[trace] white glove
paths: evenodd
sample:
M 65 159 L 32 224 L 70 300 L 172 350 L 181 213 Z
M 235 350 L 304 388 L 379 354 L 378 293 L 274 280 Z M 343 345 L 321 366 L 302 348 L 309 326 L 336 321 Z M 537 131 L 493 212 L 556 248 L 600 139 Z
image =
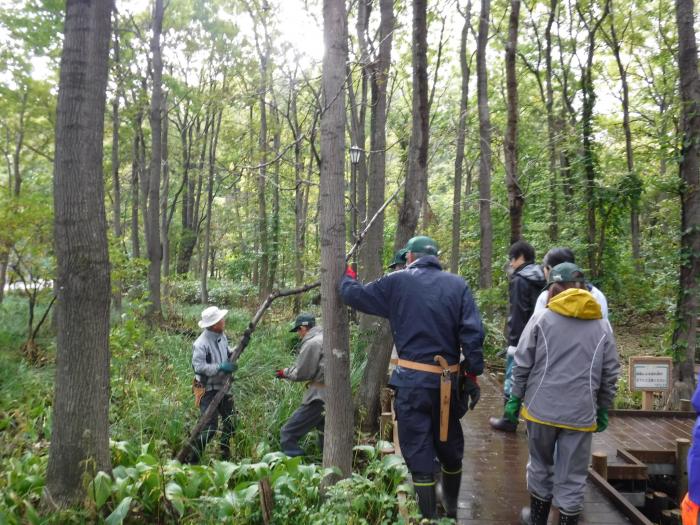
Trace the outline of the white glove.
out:
M 507 355 L 511 357 L 514 356 L 515 352 L 516 352 L 517 348 L 516 346 L 508 346 L 507 351 Z

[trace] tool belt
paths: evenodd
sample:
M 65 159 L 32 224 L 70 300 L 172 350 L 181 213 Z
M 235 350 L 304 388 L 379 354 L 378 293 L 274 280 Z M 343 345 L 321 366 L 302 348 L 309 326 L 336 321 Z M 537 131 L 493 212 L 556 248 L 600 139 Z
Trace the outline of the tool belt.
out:
M 323 383 L 314 381 L 310 381 L 306 384 L 308 388 L 312 387 L 317 388 L 324 388 L 327 386 Z
M 451 385 L 452 381 L 451 374 L 459 372 L 460 368 L 460 364 L 448 365 L 447 361 L 440 355 L 436 355 L 433 360 L 439 365 L 433 365 L 400 359 L 396 360 L 396 365 L 409 369 L 438 374 L 441 374 L 440 387 L 440 442 L 446 442 L 448 437 L 451 391 Z
M 199 407 L 201 403 L 201 400 L 205 393 L 205 386 L 202 382 L 198 381 L 195 376 L 192 383 L 192 391 L 194 395 L 195 399 L 195 406 Z

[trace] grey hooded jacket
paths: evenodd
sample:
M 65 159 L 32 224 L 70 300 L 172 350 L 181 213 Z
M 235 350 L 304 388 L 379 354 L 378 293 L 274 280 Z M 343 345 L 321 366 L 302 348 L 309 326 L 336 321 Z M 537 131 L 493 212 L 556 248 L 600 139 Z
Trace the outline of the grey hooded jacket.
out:
M 225 383 L 227 374 L 218 371 L 218 365 L 228 360 L 229 350 L 228 342 L 225 334 L 205 329 L 193 344 L 192 366 L 197 377 L 201 382 L 205 384 L 206 391 L 217 390 L 221 389 Z
M 610 408 L 615 397 L 619 366 L 616 344 L 610 324 L 606 319 L 601 319 L 600 307 L 589 292 L 580 289 L 575 296 L 563 298 L 558 305 L 551 303 L 548 308 L 533 315 L 524 330 L 514 355 L 513 383 L 512 394 L 524 400 L 522 414 L 525 419 L 560 427 L 591 431 L 595 429 L 597 408 Z M 597 318 L 591 318 L 591 310 L 597 312 Z
M 318 326 L 314 326 L 308 332 L 301 342 L 301 347 L 296 362 L 293 366 L 284 369 L 285 377 L 292 381 L 308 381 L 309 385 L 303 399 L 302 404 L 309 404 L 313 401 L 318 400 L 324 401 L 325 397 L 325 385 L 321 386 L 324 381 L 324 362 L 322 346 L 323 344 L 323 336 L 322 327 Z

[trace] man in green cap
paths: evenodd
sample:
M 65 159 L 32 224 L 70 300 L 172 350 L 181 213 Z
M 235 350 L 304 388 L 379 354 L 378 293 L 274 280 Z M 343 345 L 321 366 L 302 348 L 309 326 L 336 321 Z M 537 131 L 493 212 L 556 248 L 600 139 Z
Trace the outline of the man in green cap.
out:
M 394 256 L 391 262 L 388 266 L 388 269 L 392 271 L 396 271 L 404 269 L 406 266 L 406 250 L 407 249 L 403 248 L 395 252 Z
M 281 446 L 284 453 L 291 457 L 304 455 L 304 451 L 300 447 L 298 442 L 306 433 L 315 428 L 320 431 L 319 444 L 322 448 L 322 435 L 324 423 L 324 404 L 325 394 L 323 354 L 322 350 L 323 338 L 322 327 L 316 325 L 315 319 L 312 315 L 301 313 L 296 319 L 290 332 L 296 332 L 301 342 L 301 347 L 296 362 L 293 366 L 276 371 L 276 378 L 294 381 L 308 381 L 306 392 L 301 405 L 293 414 L 281 429 Z
M 339 287 L 344 303 L 365 313 L 389 319 L 398 355 L 398 359 L 389 384 L 395 391 L 394 406 L 398 424 L 399 444 L 412 476 L 422 516 L 431 519 L 436 517 L 435 457 L 440 462 L 442 470 L 442 503 L 448 517 L 456 517 L 464 448 L 464 442 L 460 419 L 469 408 L 474 408 L 480 395 L 476 376 L 483 372 L 482 344 L 484 335 L 480 316 L 469 289 L 463 278 L 443 271 L 438 258 L 438 244 L 427 236 L 418 236 L 409 240 L 405 248 L 407 267 L 403 270 L 390 273 L 375 281 L 365 285 L 358 282 L 356 273 L 349 266 Z

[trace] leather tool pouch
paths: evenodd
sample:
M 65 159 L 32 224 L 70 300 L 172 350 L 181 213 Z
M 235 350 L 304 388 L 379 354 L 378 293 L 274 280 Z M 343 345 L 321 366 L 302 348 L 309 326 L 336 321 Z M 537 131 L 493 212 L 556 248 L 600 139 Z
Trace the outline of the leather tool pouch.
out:
M 199 381 L 195 378 L 193 378 L 192 389 L 195 399 L 195 406 L 199 407 L 201 403 L 201 400 L 205 393 L 205 385 Z

